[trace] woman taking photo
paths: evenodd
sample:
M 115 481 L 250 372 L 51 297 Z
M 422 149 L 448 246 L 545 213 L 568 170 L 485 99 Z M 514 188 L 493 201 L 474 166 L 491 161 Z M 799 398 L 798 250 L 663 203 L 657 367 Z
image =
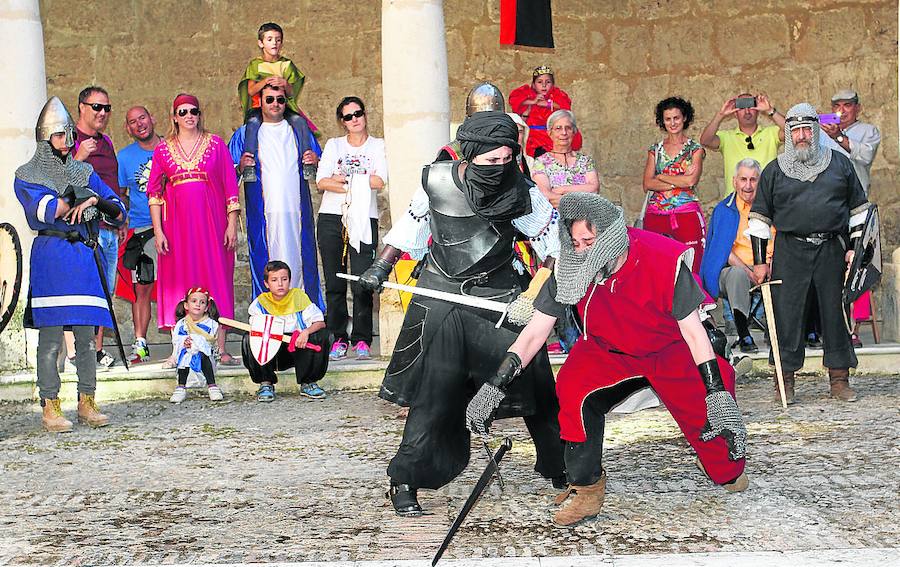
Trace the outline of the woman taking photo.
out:
M 318 167 L 316 183 L 319 191 L 323 192 L 317 224 L 317 238 L 325 277 L 326 299 L 326 325 L 334 340 L 330 354 L 332 360 L 344 359 L 352 343 L 357 359 L 369 359 L 373 334 L 373 292 L 362 289 L 356 281 L 350 285 L 353 298 L 352 334 L 347 332 L 350 321 L 347 306 L 347 280 L 336 277 L 339 272 L 361 275 L 374 261 L 378 235 L 378 220 L 377 193 L 387 183 L 387 164 L 383 139 L 370 136 L 368 132 L 365 105 L 359 97 L 349 96 L 341 100 L 336 109 L 336 118 L 347 135 L 327 140 Z
M 240 209 L 237 180 L 228 148 L 221 138 L 206 131 L 203 126 L 199 100 L 195 96 L 183 93 L 174 98 L 171 133 L 155 148 L 147 188 L 148 199 L 158 255 L 157 302 L 159 327 L 171 329 L 176 324 L 175 311 L 188 289 L 199 285 L 208 289 L 215 300 L 223 317 L 234 318 L 234 289 L 233 284 L 237 222 Z M 217 339 L 222 364 L 232 366 L 241 363 L 225 351 L 225 332 L 220 330 Z
M 546 126 L 553 148 L 535 159 L 532 174 L 532 179 L 555 209 L 564 193 L 579 192 L 599 193 L 599 178 L 592 156 L 572 150 L 573 141 L 578 131 L 574 114 L 568 110 L 557 110 L 548 118 Z
M 648 193 L 643 224 L 644 229 L 671 237 L 694 249 L 692 272 L 698 273 L 705 245 L 706 227 L 702 209 L 694 190 L 702 173 L 702 162 L 706 152 L 700 144 L 686 136 L 684 132 L 693 121 L 694 111 L 690 102 L 678 97 L 670 97 L 659 102 L 655 109 L 656 124 L 666 134 L 663 139 L 649 147 L 642 188 Z

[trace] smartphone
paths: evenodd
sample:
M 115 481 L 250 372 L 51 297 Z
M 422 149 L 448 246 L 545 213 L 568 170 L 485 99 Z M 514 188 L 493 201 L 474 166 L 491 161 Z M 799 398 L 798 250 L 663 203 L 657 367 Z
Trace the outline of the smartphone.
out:
M 820 124 L 840 124 L 840 115 L 833 113 L 829 113 L 827 114 L 819 114 L 818 116 Z
M 756 106 L 756 97 L 739 97 L 735 99 L 735 107 L 738 109 L 743 109 L 752 108 Z

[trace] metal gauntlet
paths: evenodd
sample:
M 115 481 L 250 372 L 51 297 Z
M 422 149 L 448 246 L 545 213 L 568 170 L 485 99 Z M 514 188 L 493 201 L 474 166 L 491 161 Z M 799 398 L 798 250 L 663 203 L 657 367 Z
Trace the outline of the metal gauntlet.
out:
M 386 281 L 392 270 L 394 265 L 403 252 L 389 245 L 384 247 L 380 255 L 366 271 L 360 276 L 359 281 L 360 286 L 367 290 L 374 291 L 380 290 L 384 281 Z
M 766 252 L 768 240 L 751 235 L 750 237 L 753 256 L 754 265 L 763 265 L 767 263 Z

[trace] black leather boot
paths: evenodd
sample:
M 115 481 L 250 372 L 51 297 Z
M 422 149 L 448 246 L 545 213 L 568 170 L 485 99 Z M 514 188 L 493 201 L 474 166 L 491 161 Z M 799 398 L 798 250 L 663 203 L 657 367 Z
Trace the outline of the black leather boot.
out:
M 417 489 L 407 484 L 395 484 L 392 482 L 386 495 L 391 501 L 396 513 L 402 517 L 415 517 L 423 515 L 423 511 L 417 499 Z

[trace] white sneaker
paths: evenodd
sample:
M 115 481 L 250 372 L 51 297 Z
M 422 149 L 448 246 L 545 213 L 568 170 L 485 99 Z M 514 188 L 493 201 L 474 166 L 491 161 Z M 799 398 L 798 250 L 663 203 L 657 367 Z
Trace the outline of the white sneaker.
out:
M 186 398 L 187 392 L 186 388 L 179 386 L 175 390 L 170 398 L 170 403 L 179 403 L 183 402 Z
M 208 389 L 208 393 L 210 401 L 222 401 L 224 398 L 223 394 L 220 388 L 215 385 L 211 385 Z

